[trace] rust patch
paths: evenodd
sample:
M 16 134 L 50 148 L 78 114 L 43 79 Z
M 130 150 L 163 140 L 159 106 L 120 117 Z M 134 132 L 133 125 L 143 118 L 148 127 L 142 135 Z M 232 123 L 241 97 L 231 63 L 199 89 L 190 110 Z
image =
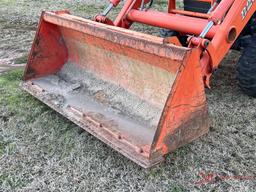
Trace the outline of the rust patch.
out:
M 107 95 L 102 91 L 97 91 L 94 96 L 97 101 L 103 104 L 108 104 L 108 102 Z
M 207 106 L 204 106 L 202 109 L 195 112 L 190 115 L 189 119 L 185 121 L 171 133 L 167 134 L 164 141 L 165 144 L 168 148 L 169 152 L 171 152 L 184 145 L 191 142 L 192 141 L 205 134 L 209 131 L 209 126 L 208 113 Z

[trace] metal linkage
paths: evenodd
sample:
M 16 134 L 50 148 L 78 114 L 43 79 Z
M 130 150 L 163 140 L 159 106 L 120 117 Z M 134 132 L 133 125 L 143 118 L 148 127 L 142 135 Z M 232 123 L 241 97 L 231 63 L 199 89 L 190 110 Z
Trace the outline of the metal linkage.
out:
M 208 14 L 209 14 L 217 7 L 221 0 L 218 0 L 215 2 L 214 3 L 211 7 L 207 13 Z
M 145 0 L 142 0 L 140 8 L 140 11 L 147 10 L 151 8 L 153 4 L 154 1 L 152 0 L 150 0 L 149 4 L 147 8 L 145 8 Z
M 110 3 L 106 9 L 100 14 L 103 16 L 107 16 L 114 7 L 114 4 L 112 3 Z
M 210 21 L 199 36 L 200 38 L 204 38 L 214 25 L 214 22 L 212 21 Z M 209 14 L 218 6 L 221 1 L 222 0 L 218 0 L 215 2 L 214 3 L 210 8 L 207 13 L 208 14 Z
M 214 22 L 212 21 L 210 21 L 207 25 L 199 36 L 200 38 L 204 38 L 210 30 L 214 25 Z
M 143 11 L 144 10 L 145 4 L 144 0 L 141 1 L 140 11 Z
M 105 16 L 105 17 L 109 14 L 111 10 L 117 6 L 118 6 L 118 4 L 122 1 L 124 0 L 109 0 L 110 2 L 110 3 L 106 9 L 99 15 L 104 16 Z

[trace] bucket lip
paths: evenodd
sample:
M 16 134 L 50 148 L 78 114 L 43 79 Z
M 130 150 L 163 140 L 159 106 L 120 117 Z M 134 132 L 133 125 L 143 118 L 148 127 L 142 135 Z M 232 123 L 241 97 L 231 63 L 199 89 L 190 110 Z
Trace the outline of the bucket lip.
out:
M 48 100 L 44 98 L 42 93 L 45 93 L 45 90 L 33 83 L 33 82 L 29 80 L 27 81 L 22 81 L 20 85 L 21 88 L 45 104 L 59 113 L 63 116 L 71 121 L 91 134 L 123 155 L 139 165 L 144 168 L 149 168 L 165 160 L 160 152 L 156 152 L 148 151 L 150 148 L 145 151 L 141 152 L 139 147 L 133 146 L 128 142 L 124 142 L 113 136 L 110 132 L 103 129 L 96 124 L 98 123 L 92 123 L 92 121 L 81 121 L 81 118 L 77 117 L 82 114 L 75 115 L 71 115 L 65 110 L 66 108 L 59 107 L 53 103 Z M 70 106 L 66 107 L 69 108 Z
M 131 30 L 96 22 L 91 20 L 71 15 L 65 12 L 49 12 L 47 11 L 42 13 L 42 19 L 45 21 L 56 25 L 62 27 L 85 33 L 89 35 L 111 41 L 111 42 L 115 43 L 145 52 L 168 58 L 173 60 L 182 61 L 187 54 L 191 51 L 191 48 L 183 47 L 178 46 L 173 44 L 168 44 L 164 42 L 164 38 L 151 35 Z

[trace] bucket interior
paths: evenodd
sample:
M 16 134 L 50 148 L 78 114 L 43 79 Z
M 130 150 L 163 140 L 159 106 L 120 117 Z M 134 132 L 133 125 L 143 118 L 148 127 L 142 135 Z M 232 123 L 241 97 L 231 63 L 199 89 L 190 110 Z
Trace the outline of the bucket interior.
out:
M 151 144 L 163 109 L 159 106 L 153 104 L 145 100 L 117 84 L 101 79 L 91 72 L 88 71 L 76 64 L 71 62 L 67 62 L 60 71 L 55 74 L 42 77 L 32 80 L 33 84 L 41 87 L 44 91 L 44 99 L 48 100 L 59 108 L 67 109 L 67 107 L 72 106 L 73 108 L 85 113 L 88 113 L 96 120 L 107 125 L 112 131 L 121 135 L 131 141 L 133 141 L 136 146 L 142 146 Z

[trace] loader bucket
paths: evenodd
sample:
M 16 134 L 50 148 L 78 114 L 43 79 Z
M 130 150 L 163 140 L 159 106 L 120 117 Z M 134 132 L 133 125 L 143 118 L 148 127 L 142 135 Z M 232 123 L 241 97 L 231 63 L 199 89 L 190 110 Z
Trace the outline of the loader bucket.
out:
M 162 38 L 153 36 L 103 24 L 73 16 L 65 12 L 44 12 L 41 17 L 41 21 L 31 50 L 30 57 L 25 72 L 22 87 L 37 98 L 113 148 L 143 167 L 151 167 L 164 159 L 164 155 L 195 139 L 208 131 L 208 119 L 204 87 L 199 63 L 200 51 L 196 49 L 190 49 L 164 43 Z

